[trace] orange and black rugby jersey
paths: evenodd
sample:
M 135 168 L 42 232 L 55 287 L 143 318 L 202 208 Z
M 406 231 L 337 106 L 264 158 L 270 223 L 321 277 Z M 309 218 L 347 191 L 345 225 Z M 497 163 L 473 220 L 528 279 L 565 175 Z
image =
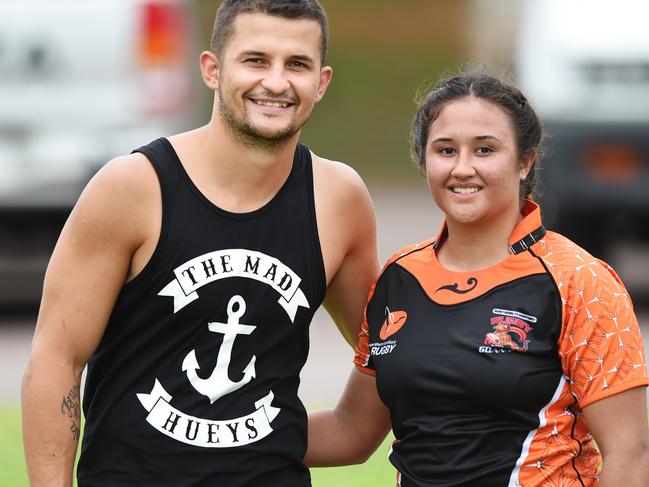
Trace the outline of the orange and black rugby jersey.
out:
M 581 412 L 586 405 L 622 391 L 648 384 L 643 345 L 630 298 L 614 270 L 561 235 L 543 230 L 539 206 L 527 201 L 523 219 L 510 237 L 510 257 L 492 267 L 473 272 L 452 272 L 442 267 L 436 259 L 437 238 L 405 249 L 391 257 L 370 294 L 355 361 L 358 370 L 376 376 L 379 395 L 390 410 L 395 440 L 389 458 L 397 469 L 401 487 L 445 486 L 462 487 L 548 486 L 587 487 L 596 485 L 601 459 Z

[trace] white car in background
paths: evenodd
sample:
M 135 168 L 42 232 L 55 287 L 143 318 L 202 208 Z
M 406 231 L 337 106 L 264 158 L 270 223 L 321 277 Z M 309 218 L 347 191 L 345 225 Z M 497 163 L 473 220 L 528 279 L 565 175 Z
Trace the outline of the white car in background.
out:
M 196 119 L 201 116 L 196 64 L 198 50 L 196 8 L 188 1 L 156 0 L 0 0 L 0 307 L 31 305 L 38 303 L 43 272 L 61 227 L 84 185 L 100 166 L 117 155 L 124 154 L 153 139 L 198 123 Z

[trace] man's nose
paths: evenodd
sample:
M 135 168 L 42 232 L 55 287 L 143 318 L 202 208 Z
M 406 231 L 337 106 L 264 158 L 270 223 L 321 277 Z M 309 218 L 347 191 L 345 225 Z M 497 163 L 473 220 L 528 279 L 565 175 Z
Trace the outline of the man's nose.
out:
M 272 66 L 267 72 L 267 76 L 262 80 L 261 85 L 267 90 L 275 94 L 281 94 L 287 92 L 291 85 L 286 76 L 286 73 L 283 66 Z

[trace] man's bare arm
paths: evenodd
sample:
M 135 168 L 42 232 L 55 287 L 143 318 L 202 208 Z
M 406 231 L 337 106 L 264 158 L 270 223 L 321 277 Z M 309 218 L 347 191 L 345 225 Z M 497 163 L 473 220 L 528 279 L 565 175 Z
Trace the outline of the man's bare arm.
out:
M 308 440 L 308 448 L 304 463 L 311 467 L 324 466 L 337 466 L 361 463 L 365 462 L 381 443 L 390 429 L 390 420 L 389 411 L 378 396 L 375 378 L 360 372 L 354 368 L 351 373 L 345 390 L 335 409 L 314 412 L 309 414 Z
M 328 286 L 324 302 L 325 307 L 349 344 L 355 347 L 370 286 L 377 277 L 379 270 L 376 239 L 376 222 L 374 210 L 368 191 L 360 177 L 350 168 L 339 163 L 325 161 L 316 173 L 316 202 L 318 210 L 318 222 L 323 253 L 327 270 Z
M 85 364 L 98 345 L 120 289 L 132 272 L 132 258 L 144 244 L 154 225 L 143 217 L 148 210 L 155 220 L 155 191 L 160 188 L 153 184 L 153 191 L 146 189 L 155 173 L 143 156 L 133 155 L 112 161 L 90 182 L 65 225 L 49 264 L 45 279 L 43 295 L 29 363 L 23 379 L 22 403 L 24 444 L 31 487 L 71 486 L 72 470 L 80 429 L 81 414 L 80 399 L 80 379 Z

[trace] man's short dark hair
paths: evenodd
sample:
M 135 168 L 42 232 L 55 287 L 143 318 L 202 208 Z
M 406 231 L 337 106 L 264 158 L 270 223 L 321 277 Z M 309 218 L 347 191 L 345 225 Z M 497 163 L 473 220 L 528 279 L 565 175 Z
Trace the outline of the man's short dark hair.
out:
M 210 47 L 211 51 L 219 57 L 222 53 L 224 48 L 233 33 L 235 19 L 239 14 L 248 13 L 258 13 L 290 19 L 306 19 L 318 22 L 321 29 L 321 43 L 320 47 L 321 63 L 324 64 L 327 55 L 328 37 L 328 23 L 325 11 L 320 3 L 316 0 L 224 0 L 217 12 L 212 35 Z

